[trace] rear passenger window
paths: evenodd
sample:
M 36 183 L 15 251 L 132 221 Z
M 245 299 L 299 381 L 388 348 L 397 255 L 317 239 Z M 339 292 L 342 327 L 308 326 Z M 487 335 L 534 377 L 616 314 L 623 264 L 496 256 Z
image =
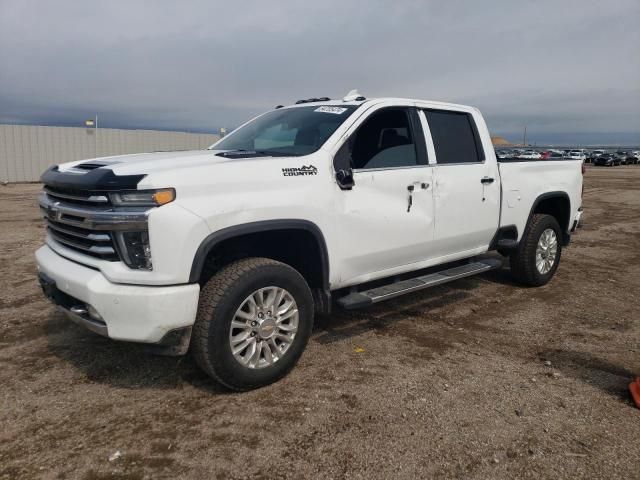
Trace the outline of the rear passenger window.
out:
M 438 164 L 449 164 L 482 162 L 484 158 L 482 148 L 472 116 L 468 113 L 439 110 L 424 110 L 433 141 Z

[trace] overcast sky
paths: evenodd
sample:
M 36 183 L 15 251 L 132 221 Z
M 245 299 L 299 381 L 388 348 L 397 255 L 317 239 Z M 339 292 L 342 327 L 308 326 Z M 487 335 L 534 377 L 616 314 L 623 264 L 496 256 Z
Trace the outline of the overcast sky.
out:
M 0 0 L 0 123 L 20 123 L 78 125 L 98 111 L 102 126 L 208 131 L 224 126 L 231 127 L 264 110 L 310 96 L 340 97 L 354 87 L 367 97 L 396 96 L 451 101 L 475 105 L 484 112 L 492 132 L 518 142 L 526 124 L 530 140 L 539 142 L 640 143 L 640 0 L 597 0 L 373 1 L 324 0 L 316 1 L 159 1 Z

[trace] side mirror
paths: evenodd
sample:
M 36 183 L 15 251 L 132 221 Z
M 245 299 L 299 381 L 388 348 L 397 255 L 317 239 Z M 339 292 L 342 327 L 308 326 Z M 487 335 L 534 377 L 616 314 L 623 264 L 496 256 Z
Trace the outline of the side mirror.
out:
M 343 190 L 350 190 L 355 184 L 353 176 L 351 151 L 352 149 L 352 137 L 343 144 L 334 157 L 334 165 L 336 180 L 339 187 Z
M 336 180 L 339 187 L 343 190 L 351 190 L 355 184 L 353 176 L 353 171 L 350 167 L 349 169 L 341 169 L 336 172 Z

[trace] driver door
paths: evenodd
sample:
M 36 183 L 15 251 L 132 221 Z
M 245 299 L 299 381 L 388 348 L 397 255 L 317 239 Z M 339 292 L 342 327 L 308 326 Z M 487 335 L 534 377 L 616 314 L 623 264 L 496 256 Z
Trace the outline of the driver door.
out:
M 343 245 L 344 256 L 341 261 L 340 283 L 344 286 L 378 278 L 412 269 L 410 265 L 429 258 L 429 248 L 434 236 L 433 168 L 428 165 L 423 132 L 415 109 L 411 107 L 393 107 L 377 108 L 353 126 L 347 140 L 336 154 L 336 171 L 347 165 L 339 165 L 346 157 L 352 173 L 353 187 L 338 192 L 339 227 L 337 231 Z

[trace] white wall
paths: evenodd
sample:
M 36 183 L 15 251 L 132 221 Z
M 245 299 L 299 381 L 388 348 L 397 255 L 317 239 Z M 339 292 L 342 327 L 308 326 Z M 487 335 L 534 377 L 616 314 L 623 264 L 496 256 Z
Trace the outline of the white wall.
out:
M 98 129 L 96 142 L 96 131 L 92 128 L 32 126 L 14 125 L 0 125 L 0 182 L 23 182 L 38 181 L 43 171 L 51 165 L 76 160 L 120 154 L 160 151 L 170 151 L 203 149 L 214 143 L 219 135 L 145 130 Z

